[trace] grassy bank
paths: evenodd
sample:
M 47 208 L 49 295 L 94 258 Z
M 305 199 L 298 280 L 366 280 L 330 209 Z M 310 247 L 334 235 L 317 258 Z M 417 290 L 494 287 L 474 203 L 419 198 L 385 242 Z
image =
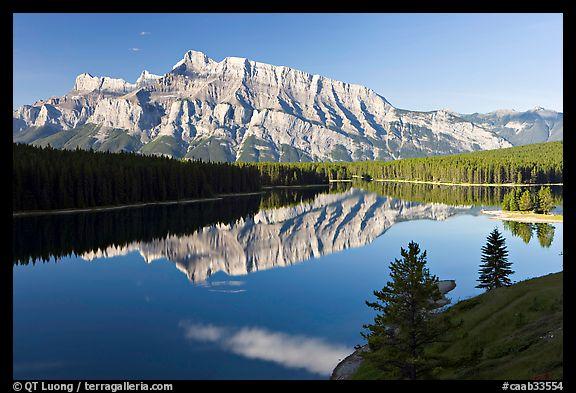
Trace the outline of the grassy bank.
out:
M 436 345 L 431 351 L 450 360 L 451 366 L 436 370 L 436 378 L 444 379 L 561 379 L 563 375 L 563 273 L 561 272 L 521 282 L 506 288 L 500 288 L 458 303 L 445 312 L 456 322 L 462 320 L 462 325 L 450 334 L 450 343 Z M 387 379 L 380 371 L 364 361 L 352 379 Z

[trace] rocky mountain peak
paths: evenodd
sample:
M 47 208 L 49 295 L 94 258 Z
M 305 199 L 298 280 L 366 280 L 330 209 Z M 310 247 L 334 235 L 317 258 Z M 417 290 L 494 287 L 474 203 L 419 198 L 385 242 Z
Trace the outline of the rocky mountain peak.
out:
M 146 70 L 143 70 L 142 72 L 136 81 L 136 85 L 139 86 L 154 82 L 155 81 L 163 77 L 158 75 L 153 74 Z
M 177 73 L 184 74 L 188 72 L 190 73 L 202 71 L 208 66 L 215 64 L 217 63 L 208 57 L 205 53 L 198 51 L 190 50 L 185 53 L 183 58 L 173 66 L 173 71 Z
M 96 149 L 137 151 L 144 154 L 160 154 L 174 157 L 221 161 L 328 161 L 385 160 L 436 154 L 448 154 L 481 149 L 493 149 L 512 146 L 508 139 L 523 140 L 524 130 L 531 130 L 530 142 L 562 137 L 562 116 L 539 121 L 541 114 L 531 119 L 521 118 L 517 122 L 481 114 L 461 115 L 449 110 L 425 112 L 396 109 L 382 96 L 364 86 L 343 82 L 292 68 L 254 61 L 241 57 L 227 57 L 218 62 L 199 51 L 189 50 L 174 67 L 162 76 L 143 71 L 134 84 L 118 78 L 92 76 L 89 72 L 78 75 L 72 91 L 63 97 L 56 97 L 13 112 L 13 133 L 15 141 L 66 148 L 80 147 Z M 78 138 L 59 136 L 59 131 L 80 128 Z M 39 124 L 51 126 L 40 133 L 31 129 Z M 116 136 L 107 138 L 107 130 L 113 130 Z M 41 108 L 46 103 L 51 104 L 50 110 Z M 534 124 L 543 131 L 534 132 Z
M 129 83 L 122 79 L 118 78 L 113 78 L 105 76 L 103 77 L 97 77 L 87 73 L 82 73 L 76 77 L 74 88 L 74 91 L 79 92 L 88 92 L 97 91 L 113 93 L 127 93 L 134 89 L 137 85 Z

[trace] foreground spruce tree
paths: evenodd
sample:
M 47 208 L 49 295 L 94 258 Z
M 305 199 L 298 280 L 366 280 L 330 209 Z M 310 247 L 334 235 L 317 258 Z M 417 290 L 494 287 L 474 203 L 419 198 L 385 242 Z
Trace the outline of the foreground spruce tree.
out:
M 434 343 L 440 342 L 445 334 L 452 326 L 451 322 L 442 315 L 434 312 L 437 307 L 434 303 L 442 297 L 438 287 L 438 277 L 431 275 L 426 265 L 426 251 L 420 253 L 419 244 L 410 241 L 407 250 L 401 248 L 402 259 L 396 259 L 390 266 L 390 275 L 392 279 L 381 291 L 373 291 L 378 301 L 365 303 L 378 311 L 373 324 L 363 326 L 370 332 L 361 334 L 367 339 L 370 351 L 364 355 L 367 360 L 386 374 L 389 379 L 413 379 L 430 377 L 433 369 L 442 363 L 442 359 L 428 355 L 425 350 Z
M 490 234 L 487 239 L 487 243 L 482 248 L 482 255 L 478 281 L 481 282 L 475 287 L 489 290 L 504 286 L 510 286 L 511 282 L 508 276 L 515 272 L 511 269 L 511 264 L 508 260 L 508 252 L 505 244 L 505 240 L 496 227 Z

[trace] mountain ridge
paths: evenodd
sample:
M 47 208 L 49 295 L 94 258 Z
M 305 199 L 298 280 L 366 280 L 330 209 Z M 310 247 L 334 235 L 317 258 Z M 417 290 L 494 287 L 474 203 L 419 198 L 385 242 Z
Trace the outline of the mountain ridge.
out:
M 382 96 L 366 86 L 347 83 L 283 66 L 277 66 L 237 57 L 227 57 L 218 62 L 201 52 L 190 50 L 164 75 L 155 75 L 144 70 L 134 84 L 119 78 L 99 77 L 84 73 L 77 76 L 73 89 L 63 97 L 54 97 L 21 107 L 13 112 L 13 141 L 64 148 L 87 148 L 136 151 L 146 154 L 161 154 L 174 157 L 221 161 L 351 161 L 373 159 L 385 160 L 507 147 L 524 142 L 522 134 L 530 144 L 545 139 L 562 140 L 563 115 L 553 111 L 553 121 L 519 116 L 509 121 L 492 113 L 465 115 L 446 110 L 421 112 L 395 108 Z M 82 132 L 82 138 L 68 137 Z M 123 142 L 108 141 L 108 137 Z

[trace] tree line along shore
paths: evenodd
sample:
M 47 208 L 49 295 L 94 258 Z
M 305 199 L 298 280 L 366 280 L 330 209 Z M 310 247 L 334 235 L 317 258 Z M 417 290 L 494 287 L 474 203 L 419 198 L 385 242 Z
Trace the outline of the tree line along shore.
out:
M 80 209 L 93 207 L 173 201 L 214 197 L 221 194 L 247 193 L 261 191 L 263 187 L 326 184 L 333 180 L 368 179 L 393 179 L 404 181 L 498 184 L 507 183 L 525 184 L 562 183 L 563 162 L 562 141 L 494 150 L 421 158 L 409 158 L 391 161 L 272 163 L 268 162 L 238 162 L 234 163 L 181 160 L 158 156 L 148 156 L 131 153 L 115 153 L 80 150 L 64 150 L 13 143 L 13 212 L 64 209 Z

